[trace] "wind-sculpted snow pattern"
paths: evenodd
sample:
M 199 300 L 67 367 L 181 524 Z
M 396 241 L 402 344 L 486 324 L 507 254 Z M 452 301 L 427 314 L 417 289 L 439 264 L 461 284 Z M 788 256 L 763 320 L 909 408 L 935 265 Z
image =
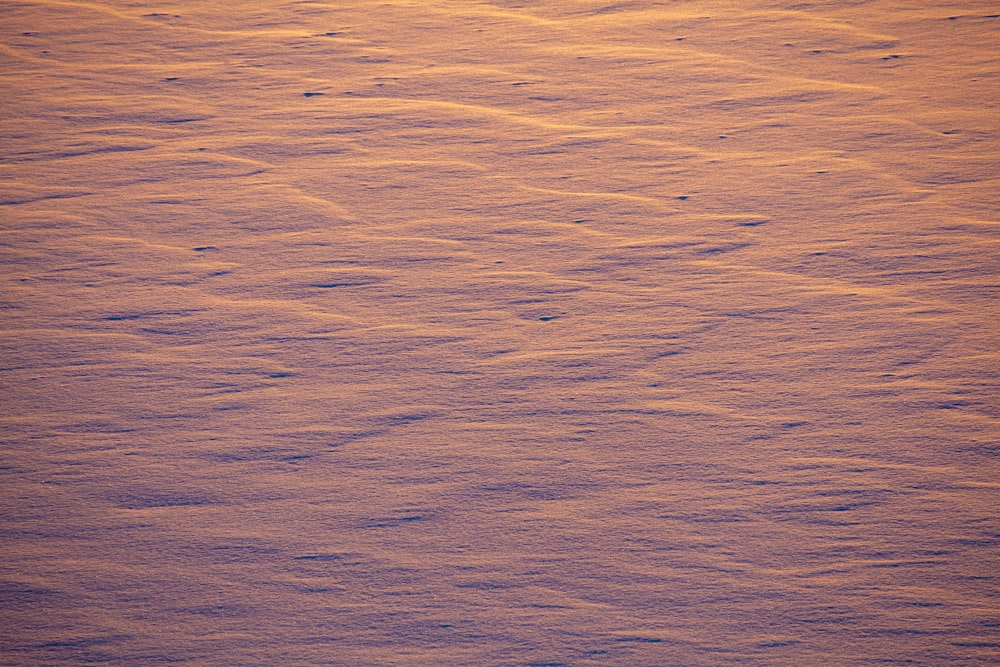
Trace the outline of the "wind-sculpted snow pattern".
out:
M 994 665 L 1000 662 L 997 441 L 998 10 L 992 2 L 640 0 L 615 4 L 592 0 L 188 0 L 8 1 L 0 4 L 0 222 L 2 229 L 0 468 L 0 665 Z

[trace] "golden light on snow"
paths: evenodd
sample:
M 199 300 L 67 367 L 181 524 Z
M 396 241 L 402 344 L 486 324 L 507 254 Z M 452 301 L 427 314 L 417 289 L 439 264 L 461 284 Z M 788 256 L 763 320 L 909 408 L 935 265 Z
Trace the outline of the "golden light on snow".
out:
M 991 665 L 1000 660 L 997 626 L 997 98 L 998 14 L 993 2 L 520 1 L 15 1 L 0 5 L 0 231 L 2 239 L 0 530 L 0 661 L 5 664 L 398 665 Z

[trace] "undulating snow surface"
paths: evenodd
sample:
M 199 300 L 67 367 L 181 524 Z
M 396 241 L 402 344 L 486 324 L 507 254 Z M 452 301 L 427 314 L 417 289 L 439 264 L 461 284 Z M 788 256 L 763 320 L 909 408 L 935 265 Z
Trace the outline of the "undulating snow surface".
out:
M 998 7 L 990 2 L 496 0 L 71 2 L 11 0 L 0 3 L 0 234 L 1 242 L 0 664 L 9 665 L 989 665 L 998 663 L 997 376 Z

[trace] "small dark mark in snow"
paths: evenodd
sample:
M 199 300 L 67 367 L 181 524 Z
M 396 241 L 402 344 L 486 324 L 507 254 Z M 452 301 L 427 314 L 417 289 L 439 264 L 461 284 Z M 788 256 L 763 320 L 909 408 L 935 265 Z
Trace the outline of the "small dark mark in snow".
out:
M 339 283 L 316 283 L 308 285 L 310 287 L 320 289 L 329 289 L 345 287 L 356 287 L 365 286 L 373 284 L 372 282 L 341 282 Z

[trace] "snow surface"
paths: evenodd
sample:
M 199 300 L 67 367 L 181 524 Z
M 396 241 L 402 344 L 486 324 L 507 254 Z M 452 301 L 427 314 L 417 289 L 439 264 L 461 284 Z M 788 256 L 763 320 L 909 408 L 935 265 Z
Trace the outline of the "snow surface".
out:
M 989 665 L 998 664 L 997 381 L 998 14 L 994 2 L 638 0 L 613 4 L 591 0 L 80 1 L 10 0 L 0 8 L 0 223 L 2 227 L 0 478 L 0 663 L 7 665 Z

